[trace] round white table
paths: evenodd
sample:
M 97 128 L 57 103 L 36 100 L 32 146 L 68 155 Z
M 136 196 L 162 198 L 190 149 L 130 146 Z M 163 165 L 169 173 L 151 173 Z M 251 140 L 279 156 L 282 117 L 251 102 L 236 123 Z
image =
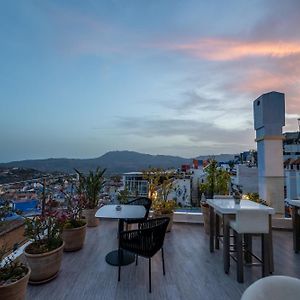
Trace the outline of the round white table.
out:
M 96 212 L 95 217 L 100 218 L 119 219 L 118 234 L 123 230 L 124 219 L 141 219 L 145 217 L 146 211 L 145 207 L 141 205 L 104 205 Z M 134 262 L 135 256 L 129 252 L 118 248 L 118 250 L 115 250 L 108 253 L 105 258 L 107 263 L 114 266 L 121 266 L 130 264 Z

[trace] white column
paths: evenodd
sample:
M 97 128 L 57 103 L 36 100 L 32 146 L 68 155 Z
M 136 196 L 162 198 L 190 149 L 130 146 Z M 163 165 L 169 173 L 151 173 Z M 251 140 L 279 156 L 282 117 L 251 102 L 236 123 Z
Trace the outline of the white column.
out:
M 269 92 L 271 93 L 264 94 L 255 100 L 253 104 L 254 112 L 254 124 L 256 132 L 256 137 L 258 156 L 258 170 L 259 192 L 259 196 L 275 209 L 277 214 L 284 214 L 284 181 L 283 158 L 282 133 L 282 127 L 285 123 L 284 94 L 276 92 Z

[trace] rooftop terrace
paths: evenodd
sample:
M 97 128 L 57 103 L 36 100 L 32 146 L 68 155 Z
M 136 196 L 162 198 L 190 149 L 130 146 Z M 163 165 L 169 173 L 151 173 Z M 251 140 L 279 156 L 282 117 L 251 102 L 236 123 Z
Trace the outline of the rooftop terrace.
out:
M 240 299 L 243 292 L 249 285 L 260 278 L 262 270 L 258 267 L 245 268 L 245 281 L 242 285 L 236 281 L 236 264 L 232 261 L 229 275 L 224 274 L 222 251 L 218 250 L 211 254 L 208 247 L 209 238 L 204 232 L 203 226 L 188 224 L 174 224 L 172 232 L 166 235 L 164 247 L 165 251 L 166 277 L 162 273 L 160 252 L 153 258 L 152 269 L 152 294 L 148 293 L 148 261 L 140 257 L 138 267 L 133 264 L 121 268 L 121 281 L 117 282 L 117 268 L 109 265 L 105 261 L 105 255 L 110 251 L 117 248 L 117 222 L 101 220 L 101 224 L 95 228 L 88 228 L 87 235 L 84 248 L 78 252 L 64 253 L 62 266 L 59 276 L 49 283 L 38 286 L 29 286 L 27 292 L 27 299 L 53 299 L 57 300 L 98 299 L 116 300 L 131 299 L 141 300 L 146 299 L 175 299 L 225 299 L 231 300 Z M 300 278 L 300 255 L 294 254 L 292 243 L 292 232 L 273 230 L 275 274 L 287 275 Z M 254 239 L 254 249 L 258 246 Z

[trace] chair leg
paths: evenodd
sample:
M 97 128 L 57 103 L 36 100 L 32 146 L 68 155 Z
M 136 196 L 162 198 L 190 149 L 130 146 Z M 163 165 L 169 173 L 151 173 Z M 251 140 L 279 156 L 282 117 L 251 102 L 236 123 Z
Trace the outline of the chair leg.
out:
M 161 250 L 162 258 L 163 273 L 164 276 L 165 274 L 165 270 L 164 255 L 164 250 L 162 246 Z
M 149 293 L 151 293 L 151 258 L 149 258 Z
M 243 251 L 242 238 L 242 234 L 236 234 L 236 241 L 237 259 L 237 280 L 239 283 L 243 283 L 244 279 L 243 272 Z
M 119 263 L 118 270 L 118 281 L 120 281 L 121 266 L 121 262 L 120 259 L 121 261 L 120 256 L 120 249 L 118 252 L 118 259 Z
M 138 264 L 138 255 L 136 255 L 136 259 L 135 262 L 137 266 Z

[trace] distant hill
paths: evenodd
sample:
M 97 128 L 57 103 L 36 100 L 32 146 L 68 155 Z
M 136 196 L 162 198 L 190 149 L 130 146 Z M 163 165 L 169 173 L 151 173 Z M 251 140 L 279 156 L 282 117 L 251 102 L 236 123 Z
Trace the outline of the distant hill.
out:
M 211 157 L 213 157 L 219 162 L 227 162 L 231 160 L 235 160 L 234 159 L 235 154 L 220 154 L 218 155 L 208 155 L 200 156 L 196 157 L 196 159 L 201 160 L 205 160 Z
M 192 163 L 192 159 L 175 156 L 142 154 L 137 152 L 129 151 L 111 151 L 97 158 L 89 159 L 78 159 L 56 158 L 16 161 L 0 164 L 0 167 L 4 168 L 6 167 L 31 168 L 43 172 L 62 172 L 73 173 L 75 168 L 84 172 L 86 172 L 97 167 L 107 168 L 107 173 L 111 174 L 116 173 L 121 173 L 135 171 L 139 171 L 150 167 L 173 168 L 178 168 L 183 164 Z M 221 161 L 233 159 L 234 155 L 224 154 L 220 154 L 220 160 L 218 154 L 214 157 L 219 161 Z M 196 159 L 205 159 L 210 156 L 200 156 Z

